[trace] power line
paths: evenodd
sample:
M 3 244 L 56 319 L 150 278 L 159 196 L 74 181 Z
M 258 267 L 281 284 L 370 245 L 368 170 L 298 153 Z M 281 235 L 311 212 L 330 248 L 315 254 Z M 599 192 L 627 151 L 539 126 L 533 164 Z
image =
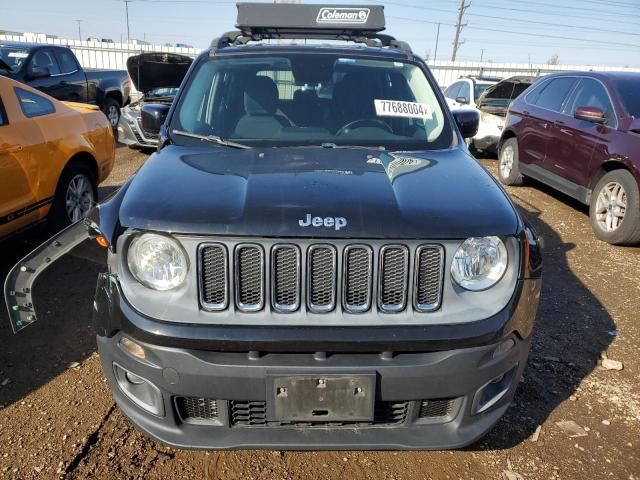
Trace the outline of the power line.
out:
M 581 38 L 556 35 L 540 34 L 506 30 L 487 28 L 481 27 L 467 26 L 469 29 L 502 33 L 507 33 L 516 35 L 537 37 L 544 38 L 552 38 L 566 40 L 578 41 L 587 43 L 604 44 L 627 47 L 635 47 L 640 48 L 640 45 L 600 40 L 592 40 Z M 424 23 L 429 23 L 433 24 L 438 23 L 422 19 L 404 17 L 390 16 L 387 18 L 392 18 L 406 21 Z M 444 24 L 442 25 L 455 26 L 454 24 Z
M 542 25 L 557 27 L 580 29 L 608 33 L 612 33 L 636 36 L 640 36 L 640 33 L 634 33 L 588 26 L 570 25 L 569 24 L 555 23 L 525 19 L 521 19 L 480 14 L 469 12 L 465 15 L 475 17 L 484 18 L 513 21 L 522 23 Z M 408 4 L 390 1 L 385 1 L 385 4 L 393 5 L 416 9 L 449 13 L 456 13 L 451 10 L 446 10 L 428 7 L 422 5 Z

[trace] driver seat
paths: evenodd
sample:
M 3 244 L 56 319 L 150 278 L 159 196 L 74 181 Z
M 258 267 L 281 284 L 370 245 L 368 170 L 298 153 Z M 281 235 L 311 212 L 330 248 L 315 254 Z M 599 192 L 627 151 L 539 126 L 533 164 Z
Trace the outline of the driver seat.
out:
M 277 113 L 279 99 L 277 86 L 273 80 L 266 76 L 258 75 L 250 79 L 246 86 L 244 94 L 244 108 L 246 113 L 239 120 L 236 126 L 234 137 L 241 138 L 273 138 L 278 136 L 283 127 L 291 126 L 290 122 L 283 116 Z
M 335 113 L 335 124 L 336 130 L 347 124 L 356 120 L 362 119 L 377 118 L 375 111 L 374 98 L 384 98 L 376 95 L 377 87 L 376 77 L 372 72 L 364 71 L 347 73 L 342 80 L 335 84 L 333 91 L 333 109 Z

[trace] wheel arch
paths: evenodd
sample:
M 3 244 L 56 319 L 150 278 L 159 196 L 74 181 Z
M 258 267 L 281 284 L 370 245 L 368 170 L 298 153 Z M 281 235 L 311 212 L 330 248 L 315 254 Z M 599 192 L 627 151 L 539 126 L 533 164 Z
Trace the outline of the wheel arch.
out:
M 638 182 L 638 175 L 623 162 L 619 160 L 611 159 L 601 165 L 594 173 L 591 178 L 589 185 L 589 189 L 591 193 L 601 179 L 608 173 L 615 170 L 625 170 L 630 172 Z
M 497 153 L 499 154 L 503 144 L 507 140 L 511 138 L 516 138 L 516 135 L 514 131 L 510 129 L 506 130 L 502 134 L 497 146 Z
M 76 165 L 80 164 L 88 167 L 93 175 L 96 187 L 97 189 L 97 184 L 99 177 L 99 171 L 97 162 L 95 158 L 92 153 L 85 151 L 79 151 L 72 155 L 67 162 L 60 175 L 58 181 L 58 185 L 59 183 L 63 172 L 70 168 L 72 165 Z

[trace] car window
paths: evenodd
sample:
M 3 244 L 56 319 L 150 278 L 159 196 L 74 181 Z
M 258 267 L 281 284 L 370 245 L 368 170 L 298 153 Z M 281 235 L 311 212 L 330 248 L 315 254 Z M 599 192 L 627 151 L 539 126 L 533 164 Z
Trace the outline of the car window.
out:
M 0 60 L 9 67 L 10 70 L 14 72 L 18 71 L 21 67 L 24 61 L 28 58 L 29 54 L 29 49 L 27 48 L 10 46 L 0 46 Z
M 561 111 L 564 101 L 571 90 L 576 81 L 576 79 L 572 77 L 564 77 L 553 79 L 541 88 L 534 103 L 536 106 L 557 112 Z
M 8 124 L 8 119 L 6 115 L 6 111 L 5 111 L 3 103 L 1 97 L 0 99 L 0 126 L 2 126 Z
M 448 87 L 445 91 L 445 97 L 456 100 L 455 99 L 458 95 L 459 89 L 460 91 L 461 84 L 460 82 L 456 82 Z
M 71 73 L 77 71 L 79 67 L 75 58 L 75 57 L 71 51 L 64 49 L 56 49 L 55 54 L 57 58 L 60 70 L 60 73 L 65 74 Z
M 484 92 L 484 91 L 494 84 L 488 83 L 482 83 L 476 82 L 474 86 L 474 98 L 477 100 Z
M 48 49 L 42 49 L 35 52 L 35 53 L 31 62 L 31 67 L 43 67 L 48 69 L 50 74 L 53 75 L 59 74 L 60 72 L 55 56 L 52 50 Z
M 601 83 L 592 79 L 586 78 L 581 80 L 575 90 L 574 94 L 572 95 L 573 99 L 565 110 L 568 115 L 573 115 L 576 109 L 582 107 L 594 107 L 603 111 L 608 120 L 613 119 L 613 108 L 606 91 Z
M 238 56 L 225 58 L 213 57 L 200 63 L 190 77 L 171 121 L 171 129 L 201 135 L 214 135 L 248 144 L 284 146 L 321 144 L 391 146 L 413 150 L 449 147 L 452 140 L 452 130 L 440 106 L 432 84 L 419 65 L 411 62 L 376 60 L 349 55 L 288 53 L 275 56 Z
M 470 101 L 470 87 L 468 82 L 461 82 L 461 87 L 456 97 L 464 97 L 465 101 L 468 102 Z
M 25 116 L 30 118 L 50 114 L 55 112 L 55 107 L 51 101 L 41 96 L 17 87 L 14 89 L 22 110 Z
M 640 118 L 640 95 L 638 95 L 638 87 L 640 83 L 640 79 L 636 78 L 631 79 L 624 79 L 616 80 L 614 83 L 619 95 L 626 113 L 635 118 Z

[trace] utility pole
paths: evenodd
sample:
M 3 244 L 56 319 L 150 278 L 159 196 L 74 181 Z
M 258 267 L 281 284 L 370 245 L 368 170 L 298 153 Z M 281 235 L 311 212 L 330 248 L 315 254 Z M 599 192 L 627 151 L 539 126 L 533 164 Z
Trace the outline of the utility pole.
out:
M 79 40 L 82 41 L 81 28 L 81 21 L 83 20 L 78 19 L 74 21 L 76 21 L 78 25 L 78 32 Z
M 434 55 L 433 60 L 435 61 L 437 58 L 438 45 L 439 41 L 440 27 L 440 22 L 437 23 L 437 28 L 436 41 Z
M 458 9 L 459 14 L 457 22 L 455 26 L 456 28 L 455 39 L 454 37 L 452 56 L 452 61 L 456 61 L 456 56 L 459 49 L 465 42 L 464 40 L 460 41 L 460 34 L 462 30 L 467 24 L 463 24 L 462 22 L 464 14 L 467 9 L 471 4 L 466 2 L 466 0 L 462 0 Z
M 124 0 L 126 13 L 127 36 L 127 44 L 131 43 L 130 42 L 130 35 L 129 20 L 128 3 L 132 1 L 133 0 Z
M 481 48 L 481 55 L 480 62 L 483 62 L 484 52 L 485 49 L 483 48 Z

